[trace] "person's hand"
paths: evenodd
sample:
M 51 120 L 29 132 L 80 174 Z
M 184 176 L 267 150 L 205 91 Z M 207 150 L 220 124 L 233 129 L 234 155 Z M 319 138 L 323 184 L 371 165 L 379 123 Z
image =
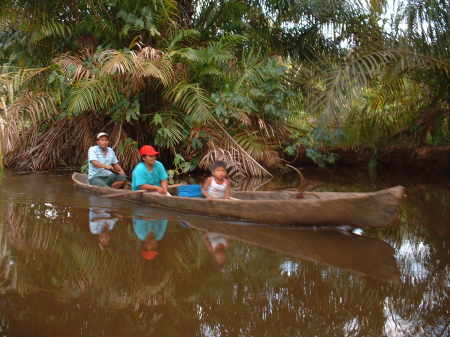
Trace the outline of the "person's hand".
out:
M 106 164 L 105 169 L 112 171 L 114 170 L 113 166 L 111 165 L 107 165 Z
M 168 192 L 166 191 L 165 190 L 165 189 L 161 187 L 157 187 L 157 192 L 160 194 L 164 195 Z

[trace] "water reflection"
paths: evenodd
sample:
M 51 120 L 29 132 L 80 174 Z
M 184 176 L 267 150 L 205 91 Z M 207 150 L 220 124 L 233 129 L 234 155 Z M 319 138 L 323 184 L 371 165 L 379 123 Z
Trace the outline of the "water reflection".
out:
M 208 250 L 211 254 L 216 262 L 219 266 L 223 266 L 226 261 L 226 251 L 229 247 L 229 242 L 226 237 L 219 233 L 212 232 L 208 232 L 203 235 L 203 239 Z
M 205 232 L 204 236 L 207 247 L 219 264 L 223 264 L 225 257 L 225 250 L 229 247 L 228 240 L 236 240 L 267 249 L 304 260 L 318 262 L 358 272 L 381 280 L 399 282 L 399 271 L 394 258 L 394 249 L 383 241 L 376 239 L 352 234 L 336 230 L 325 229 L 319 230 L 288 228 L 279 228 L 268 226 L 237 225 L 229 223 L 211 222 L 200 224 L 191 224 L 192 227 Z
M 156 258 L 159 254 L 159 241 L 161 241 L 166 233 L 168 225 L 168 219 L 153 219 L 147 216 L 141 211 L 138 208 L 133 214 L 133 226 L 134 232 L 139 240 L 142 242 L 141 249 L 141 256 L 146 260 L 152 260 Z
M 167 213 L 127 203 L 117 203 L 76 195 L 77 202 L 72 202 L 72 193 L 58 201 L 28 198 L 19 200 L 0 198 L 0 332 L 5 336 L 150 336 L 379 336 L 396 337 L 448 335 L 448 308 L 450 213 L 450 193 L 443 189 L 410 187 L 396 226 L 366 231 L 360 236 L 339 233 L 265 227 L 244 227 L 207 218 Z M 149 262 L 142 257 L 143 245 L 149 234 L 158 247 L 150 246 L 159 253 Z M 219 273 L 216 260 L 210 249 L 214 246 L 227 246 L 223 251 L 226 257 Z M 106 230 L 111 236 L 106 249 L 99 249 L 99 234 Z M 196 229 L 178 226 L 181 219 L 188 221 Z M 90 226 L 92 222 L 110 221 L 97 226 Z M 59 181 L 52 176 L 51 182 Z
M 113 217 L 106 209 L 98 208 L 89 208 L 89 226 L 90 232 L 94 235 L 98 236 L 99 247 L 102 248 L 107 247 L 111 239 L 111 232 L 114 228 L 118 221 L 118 217 Z

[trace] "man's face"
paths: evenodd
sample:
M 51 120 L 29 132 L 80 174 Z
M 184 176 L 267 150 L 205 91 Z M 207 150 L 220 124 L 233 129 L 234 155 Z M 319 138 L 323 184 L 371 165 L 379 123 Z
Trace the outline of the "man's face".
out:
M 156 160 L 156 156 L 145 155 L 144 157 L 143 155 L 143 161 L 148 164 L 151 165 L 153 165 L 154 164 Z
M 111 238 L 110 232 L 107 230 L 99 234 L 99 243 L 104 247 L 108 246 L 109 243 Z
M 97 141 L 97 145 L 101 147 L 101 148 L 105 148 L 108 147 L 109 143 L 109 138 L 105 136 L 100 137 Z

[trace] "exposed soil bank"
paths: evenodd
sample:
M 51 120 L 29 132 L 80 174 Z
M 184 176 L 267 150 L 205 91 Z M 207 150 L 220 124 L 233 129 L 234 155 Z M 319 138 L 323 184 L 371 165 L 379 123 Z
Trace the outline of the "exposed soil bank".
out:
M 376 158 L 376 163 L 387 168 L 419 170 L 446 174 L 450 174 L 450 146 L 436 147 L 427 146 L 425 147 L 390 147 L 381 149 L 375 154 L 373 149 L 369 148 L 358 149 L 342 148 L 331 148 L 326 150 L 326 152 L 337 154 L 336 166 L 367 166 L 372 158 Z M 303 152 L 295 162 L 296 165 L 303 165 L 314 164 Z

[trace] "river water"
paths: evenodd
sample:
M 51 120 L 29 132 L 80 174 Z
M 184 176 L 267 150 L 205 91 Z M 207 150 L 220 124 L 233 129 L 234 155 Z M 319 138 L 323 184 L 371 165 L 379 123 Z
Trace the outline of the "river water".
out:
M 352 231 L 271 227 L 225 222 L 215 218 L 189 215 L 154 209 L 130 202 L 102 198 L 77 189 L 73 186 L 67 173 L 21 176 L 6 172 L 0 181 L 0 336 L 93 336 L 168 336 L 229 336 L 320 337 L 345 336 L 372 337 L 449 336 L 449 288 L 450 186 L 447 178 L 431 177 L 415 178 L 399 174 L 372 179 L 365 172 L 312 170 L 308 175 L 323 182 L 321 189 L 339 191 L 370 191 L 398 184 L 405 184 L 407 196 L 402 202 L 398 217 L 391 226 L 378 229 L 356 229 Z M 294 184 L 295 176 L 261 186 L 266 189 Z

